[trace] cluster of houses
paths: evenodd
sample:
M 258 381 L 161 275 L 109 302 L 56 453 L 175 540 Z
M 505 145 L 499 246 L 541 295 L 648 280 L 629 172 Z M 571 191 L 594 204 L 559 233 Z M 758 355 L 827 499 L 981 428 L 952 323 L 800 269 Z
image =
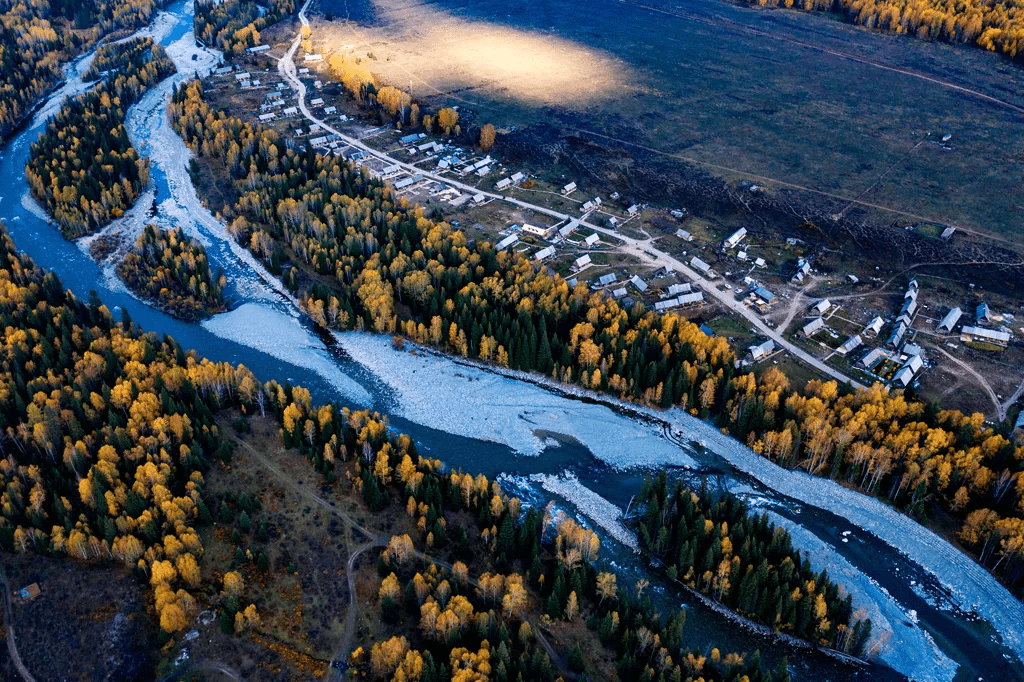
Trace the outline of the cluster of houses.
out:
M 883 373 L 889 375 L 894 364 L 896 369 L 891 372 L 889 386 L 905 388 L 911 384 L 914 378 L 924 367 L 924 350 L 916 344 L 907 342 L 907 334 L 911 329 L 919 308 L 918 298 L 919 286 L 917 280 L 911 280 L 906 290 L 899 310 L 893 321 L 892 329 L 884 344 L 871 349 L 858 360 L 857 365 L 866 371 L 881 377 Z M 863 340 L 877 338 L 886 324 L 881 316 L 875 316 L 860 333 L 852 337 L 836 350 L 837 354 L 846 355 L 863 345 Z
M 831 302 L 827 298 L 823 298 L 812 304 L 809 308 L 809 313 L 815 317 L 801 329 L 798 333 L 800 337 L 809 339 L 826 327 L 824 320 L 822 316 L 830 310 L 832 306 Z
M 1010 333 L 1004 330 L 991 329 L 992 319 L 991 312 L 988 305 L 984 302 L 975 307 L 974 325 L 962 325 L 960 332 L 960 337 L 963 342 L 967 343 L 976 341 L 1004 348 L 1008 346 L 1011 338 Z M 957 306 L 948 311 L 936 328 L 937 333 L 951 335 L 956 327 L 960 322 L 964 314 L 961 308 Z
M 523 182 L 526 178 L 525 174 L 521 172 L 517 172 L 509 177 L 499 179 L 495 186 L 498 191 L 509 189 L 510 187 L 517 186 Z
M 802 283 L 805 278 L 810 274 L 811 270 L 809 261 L 802 257 L 797 259 L 797 269 L 790 281 L 796 284 Z

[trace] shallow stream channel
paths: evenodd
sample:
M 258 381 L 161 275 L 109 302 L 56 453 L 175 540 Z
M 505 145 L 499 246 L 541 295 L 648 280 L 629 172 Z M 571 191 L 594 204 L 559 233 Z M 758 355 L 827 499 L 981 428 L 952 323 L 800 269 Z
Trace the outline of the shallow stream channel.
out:
M 854 666 L 755 631 L 652 578 L 652 585 L 661 609 L 687 608 L 686 636 L 690 646 L 750 652 L 758 648 L 769 665 L 788 655 L 794 679 L 811 681 L 876 680 L 1022 680 L 1024 676 L 1018 657 L 1024 648 L 1024 607 L 962 553 L 887 507 L 828 482 L 777 468 L 709 426 L 676 410 L 660 414 L 550 385 L 538 377 L 505 375 L 418 349 L 395 350 L 386 337 L 356 333 L 322 336 L 309 325 L 284 287 L 228 235 L 224 225 L 202 206 L 186 172 L 190 153 L 170 127 L 166 113 L 172 85 L 218 66 L 220 54 L 195 46 L 191 3 L 175 2 L 142 31 L 166 47 L 179 69 L 130 109 L 127 125 L 134 146 L 151 160 L 151 186 L 131 211 L 106 230 L 134 235 L 147 223 L 181 228 L 204 244 L 212 265 L 224 269 L 232 309 L 196 325 L 176 320 L 131 295 L 108 266 L 100 267 L 89 254 L 88 241 L 67 242 L 31 197 L 23 169 L 31 146 L 64 97 L 89 88 L 81 80 L 92 55 L 67 66 L 65 84 L 0 151 L 0 213 L 18 248 L 55 274 L 77 295 L 86 299 L 93 290 L 115 315 L 124 310 L 144 329 L 168 335 L 211 360 L 245 364 L 262 379 L 306 385 L 318 400 L 376 409 L 388 415 L 391 427 L 414 436 L 422 452 L 465 470 L 497 477 L 509 492 L 540 506 L 550 500 L 600 533 L 603 560 L 620 572 L 620 585 L 634 584 L 645 567 L 623 515 L 646 476 L 666 469 L 671 478 L 733 492 L 786 528 L 813 565 L 853 591 L 855 608 L 866 608 L 874 624 L 870 665 Z

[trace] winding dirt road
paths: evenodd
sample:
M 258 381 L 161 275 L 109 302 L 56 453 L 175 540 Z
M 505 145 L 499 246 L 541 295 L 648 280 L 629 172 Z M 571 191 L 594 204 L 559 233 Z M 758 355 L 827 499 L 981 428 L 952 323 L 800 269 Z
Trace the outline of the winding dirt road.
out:
M 298 107 L 306 119 L 319 125 L 320 129 L 335 134 L 347 144 L 390 165 L 396 165 L 405 170 L 472 194 L 482 194 L 487 198 L 498 200 L 563 221 L 575 220 L 582 226 L 610 237 L 620 242 L 619 251 L 633 256 L 646 265 L 657 267 L 668 267 L 698 284 L 706 293 L 728 309 L 744 318 L 756 328 L 757 332 L 773 340 L 776 346 L 789 352 L 799 360 L 826 375 L 855 387 L 863 387 L 862 384 L 818 359 L 797 346 L 770 327 L 756 314 L 736 300 L 732 290 L 721 291 L 717 286 L 677 259 L 653 246 L 652 240 L 637 240 L 611 230 L 551 209 L 501 194 L 482 190 L 402 161 L 370 147 L 361 140 L 348 135 L 313 115 L 306 104 L 306 86 L 298 77 L 294 59 L 302 38 L 300 29 L 286 53 L 278 62 L 278 72 L 298 92 Z M 306 0 L 298 15 L 302 27 L 310 26 L 306 14 L 312 0 Z
M 2 583 L 5 612 L 5 626 L 8 652 L 15 667 L 25 682 L 36 682 L 36 680 L 27 669 L 22 660 L 17 649 L 13 624 L 13 616 L 11 602 L 10 588 L 7 577 L 3 571 L 0 571 L 0 583 Z
M 349 515 L 338 509 L 336 505 L 298 484 L 273 464 L 265 455 L 261 454 L 240 438 L 235 437 L 235 441 L 241 445 L 265 467 L 288 486 L 327 511 L 348 523 L 352 529 L 366 536 L 369 541 L 348 558 L 348 578 L 351 604 L 355 594 L 352 574 L 355 558 L 358 553 L 374 547 L 386 546 L 391 537 L 386 537 L 364 527 Z M 567 668 L 563 659 L 544 635 L 538 624 L 523 613 L 522 618 L 532 626 L 537 641 L 547 653 L 563 678 L 567 680 L 575 680 L 579 677 Z M 432 563 L 449 570 L 453 568 L 451 563 L 414 549 L 413 556 L 427 563 Z M 349 623 L 347 619 L 343 645 L 350 641 Z M 470 575 L 467 579 L 469 584 L 475 587 L 479 586 L 478 579 Z M 347 656 L 348 651 L 343 651 L 339 654 L 335 654 L 334 660 L 344 660 L 341 656 Z M 352 624 L 354 630 L 355 609 L 350 609 Z M 328 679 L 334 679 L 332 671 L 336 670 L 331 666 L 328 671 Z

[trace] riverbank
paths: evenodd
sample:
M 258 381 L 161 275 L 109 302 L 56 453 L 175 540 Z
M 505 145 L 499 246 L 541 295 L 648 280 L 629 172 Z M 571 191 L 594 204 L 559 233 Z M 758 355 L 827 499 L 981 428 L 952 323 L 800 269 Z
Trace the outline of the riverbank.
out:
M 1011 650 L 1019 661 L 1023 654 L 1018 623 L 1024 622 L 1024 606 L 971 558 L 916 522 L 888 506 L 828 480 L 779 467 L 710 425 L 678 409 L 661 411 L 632 404 L 574 386 L 565 386 L 540 375 L 502 369 L 407 344 L 405 352 L 394 349 L 388 337 L 355 332 L 335 336 L 349 355 L 385 380 L 398 396 L 400 414 L 413 421 L 426 424 L 437 418 L 444 429 L 463 435 L 499 440 L 528 455 L 540 455 L 542 442 L 532 434 L 536 427 L 574 437 L 593 451 L 595 457 L 619 471 L 670 466 L 695 467 L 705 452 L 782 496 L 845 518 L 921 568 L 948 590 L 952 607 L 966 613 L 973 613 L 990 622 L 1002 638 L 993 640 Z M 894 626 L 894 636 L 878 647 L 878 657 L 901 672 L 920 675 L 928 659 L 902 660 L 903 652 L 911 645 Z M 576 413 L 598 408 L 608 421 L 596 425 L 598 435 L 589 438 L 598 445 L 593 449 Z M 640 445 L 630 433 L 645 432 L 664 445 L 651 448 Z M 939 663 L 932 679 L 948 680 L 949 663 Z M 623 422 L 631 427 L 621 438 L 612 437 Z M 891 612 L 906 614 L 911 607 L 894 604 Z M 532 388 L 512 390 L 508 382 L 526 383 Z M 471 412 L 450 408 L 458 404 L 474 405 Z M 517 394 L 532 396 L 521 404 Z M 889 593 L 880 593 L 884 599 L 893 599 Z
M 329 353 L 300 321 L 298 310 L 283 296 L 274 279 L 235 254 L 247 252 L 228 238 L 222 225 L 200 205 L 187 177 L 187 154 L 177 153 L 185 146 L 168 127 L 161 102 L 155 93 L 150 108 L 133 107 L 140 120 L 139 132 L 151 149 L 147 154 L 153 158 L 158 217 L 165 221 L 182 221 L 208 242 L 207 251 L 226 265 L 230 281 L 244 293 L 243 300 L 251 306 L 217 316 L 202 326 L 178 324 L 144 306 L 110 294 L 90 278 L 93 272 L 65 251 L 63 242 L 48 241 L 43 227 L 25 217 L 19 246 L 54 255 L 46 257 L 61 276 L 67 275 L 78 293 L 97 287 L 106 302 L 132 306 L 132 318 L 156 332 L 172 333 L 179 342 L 210 357 L 239 360 L 260 365 L 260 376 L 303 383 L 326 375 L 346 384 L 343 389 L 329 382 L 319 395 L 345 398 L 344 389 L 358 395 L 353 401 L 370 406 L 377 398 L 369 383 Z M 621 472 L 631 466 L 661 466 L 664 461 L 699 463 L 699 458 L 710 456 L 686 442 L 684 450 L 664 438 L 665 415 L 654 410 L 647 417 L 631 405 L 610 405 L 608 397 L 569 396 L 568 387 L 544 386 L 542 378 L 529 375 L 501 379 L 480 393 L 439 390 L 431 383 L 434 374 L 421 369 L 415 378 L 396 371 L 389 379 L 384 368 L 377 375 L 374 369 L 389 362 L 390 339 L 379 337 L 364 350 L 372 356 L 362 366 L 389 388 L 396 383 L 421 384 L 388 392 L 397 397 L 396 413 L 428 419 L 439 412 L 451 412 L 424 430 L 432 455 L 444 458 L 447 444 L 465 433 L 485 433 L 487 428 L 476 425 L 464 426 L 459 423 L 476 419 L 478 413 L 502 412 L 491 426 L 492 437 L 463 436 L 458 447 L 478 450 L 477 461 L 500 455 L 503 459 L 486 465 L 516 470 L 520 461 L 494 443 L 519 443 L 524 449 L 512 448 L 534 458 L 544 453 L 546 462 L 556 453 L 534 431 L 563 431 L 540 421 L 538 415 L 517 416 L 539 400 L 542 414 L 546 404 L 560 402 L 561 419 L 551 420 L 559 427 L 580 418 L 576 427 L 585 435 L 596 429 L 592 443 L 580 442 L 616 462 L 615 470 Z M 478 387 L 477 378 L 492 380 L 494 368 L 470 368 L 474 378 L 451 383 L 455 388 Z M 180 41 L 181 56 L 187 60 L 195 49 L 184 37 Z M 470 374 L 467 366 L 449 358 L 451 372 Z M 952 644 L 969 653 L 975 649 L 971 640 Z M 410 394 L 423 404 L 411 409 L 404 406 Z M 646 454 L 643 446 L 649 442 L 655 448 Z M 578 413 L 581 404 L 592 412 Z M 805 679 L 821 679 L 810 672 Z

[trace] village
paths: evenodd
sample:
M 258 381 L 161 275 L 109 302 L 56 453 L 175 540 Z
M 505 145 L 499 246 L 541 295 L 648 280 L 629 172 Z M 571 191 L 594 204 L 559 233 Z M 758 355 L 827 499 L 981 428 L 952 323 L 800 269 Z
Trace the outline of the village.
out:
M 581 283 L 629 308 L 637 302 L 659 312 L 672 311 L 729 340 L 743 368 L 775 364 L 794 380 L 828 378 L 756 329 L 722 302 L 722 290 L 795 346 L 860 385 L 880 383 L 889 388 L 915 391 L 925 399 L 962 398 L 960 408 L 983 411 L 988 419 L 1002 420 L 1024 388 L 1019 373 L 1006 373 L 1004 366 L 1020 365 L 1023 331 L 1006 302 L 998 312 L 973 285 L 954 287 L 914 273 L 888 281 L 843 265 L 799 238 L 764 235 L 702 219 L 682 207 L 658 207 L 627 199 L 606 188 L 535 169 L 510 167 L 492 150 L 485 151 L 450 137 L 369 125 L 360 119 L 358 107 L 328 75 L 323 54 L 304 54 L 297 74 L 306 85 L 308 110 L 322 122 L 401 163 L 389 163 L 310 121 L 300 113 L 297 93 L 280 78 L 269 44 L 250 48 L 247 56 L 213 71 L 206 80 L 207 91 L 252 114 L 254 121 L 274 128 L 291 144 L 350 161 L 389 183 L 398 196 L 465 232 L 469 240 L 488 240 L 499 250 L 511 250 L 564 277 L 571 287 Z M 641 240 L 685 263 L 702 281 L 691 281 L 671 266 L 653 267 L 626 253 L 607 231 Z M 516 199 L 570 217 L 556 222 L 550 215 L 515 204 Z M 473 123 L 473 112 L 455 108 L 463 125 Z M 938 230 L 934 238 L 949 240 L 955 229 Z M 745 183 L 747 192 L 763 191 L 754 183 Z M 704 292 L 710 282 L 716 292 Z

